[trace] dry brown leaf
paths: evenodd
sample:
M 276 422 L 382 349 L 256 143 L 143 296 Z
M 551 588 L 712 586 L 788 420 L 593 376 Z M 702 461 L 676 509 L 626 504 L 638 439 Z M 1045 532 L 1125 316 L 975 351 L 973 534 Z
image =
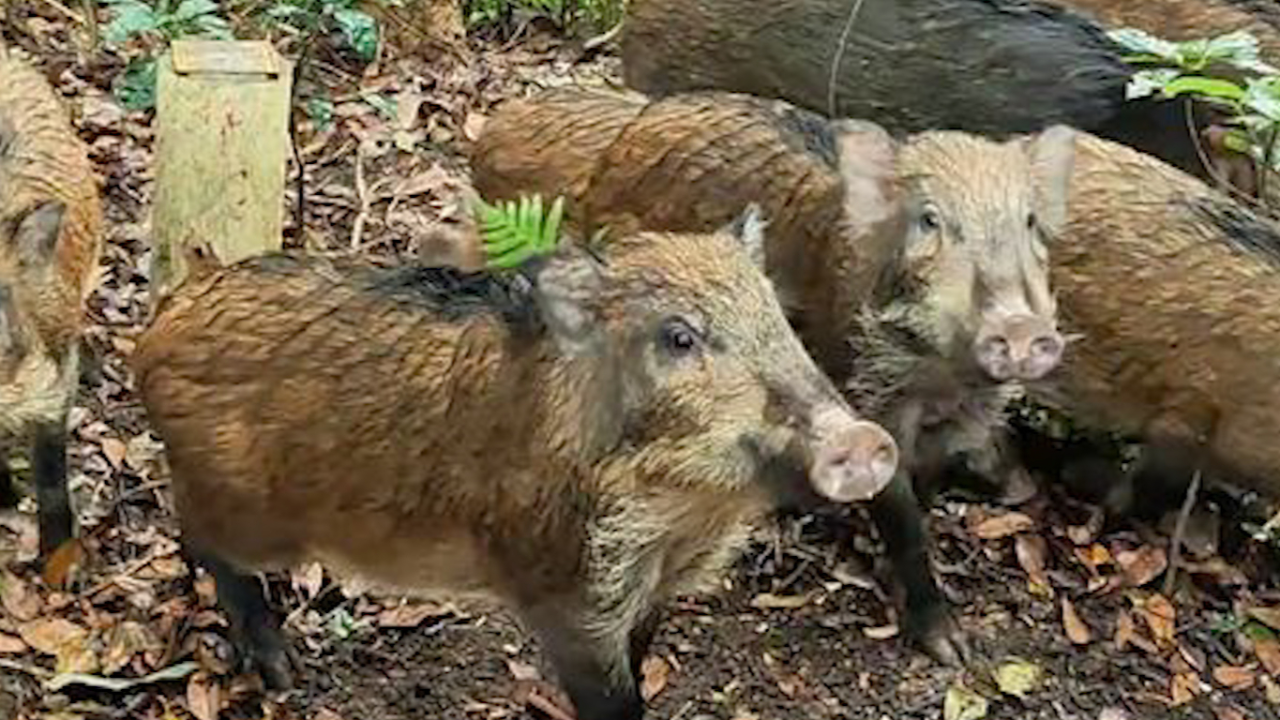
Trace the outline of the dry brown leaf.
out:
M 981 540 L 994 540 L 1030 530 L 1034 527 L 1034 521 L 1027 515 L 1017 512 L 1010 512 L 988 518 L 972 528 L 972 533 Z
M 1074 606 L 1068 598 L 1063 597 L 1061 603 L 1064 628 L 1067 636 L 1071 642 L 1077 645 L 1088 644 L 1092 639 L 1090 629 L 1079 616 Z
M 650 702 L 666 688 L 671 669 L 670 665 L 663 659 L 657 656 L 648 656 L 641 662 L 641 674 L 642 678 L 641 689 L 642 696 L 646 702 Z
M 13 655 L 25 653 L 28 648 L 27 644 L 20 638 L 5 634 L 0 633 L 0 655 Z
M 199 720 L 216 720 L 224 705 L 223 694 L 219 685 L 205 673 L 196 673 L 191 676 L 187 686 L 187 698 L 188 710 Z
M 323 707 L 316 714 L 312 720 L 344 720 L 344 718 L 336 712 Z
M 1213 676 L 1216 681 L 1224 686 L 1237 691 L 1242 691 L 1253 687 L 1256 682 L 1256 675 L 1251 667 L 1233 666 L 1219 666 L 1213 670 Z
M 1130 720 L 1130 714 L 1122 708 L 1118 707 L 1107 707 L 1102 710 L 1099 715 L 1097 720 Z
M 185 577 L 188 573 L 188 569 L 181 557 L 176 554 L 155 558 L 144 568 L 137 573 L 138 579 L 157 580 L 170 580 Z
M 162 644 L 146 626 L 133 621 L 125 621 L 115 626 L 108 631 L 105 638 L 106 649 L 102 658 L 102 672 L 109 676 L 121 671 L 135 655 L 162 649 Z
M 1263 675 L 1260 679 L 1263 686 L 1266 699 L 1270 704 L 1280 706 L 1280 684 L 1269 676 Z
M 103 437 L 100 442 L 103 453 L 114 470 L 121 470 L 127 453 L 127 445 L 118 439 L 110 437 Z
M 1264 639 L 1262 640 L 1254 640 L 1253 645 L 1254 653 L 1267 671 L 1274 675 L 1280 676 L 1280 641 L 1272 639 Z
M 23 640 L 38 652 L 49 655 L 57 655 L 66 645 L 82 645 L 86 643 L 89 635 L 86 629 L 68 620 L 60 618 L 42 618 L 31 621 L 20 626 L 19 632 Z
M 21 621 L 33 620 L 39 615 L 41 607 L 41 600 L 38 594 L 32 591 L 25 582 L 16 576 L 6 572 L 0 576 L 0 601 L 7 613 L 15 619 Z
M 194 581 L 194 588 L 201 607 L 210 608 L 216 606 L 216 582 L 211 574 L 205 574 Z
M 793 609 L 801 607 L 809 603 L 814 593 L 809 593 L 798 595 L 782 596 L 769 593 L 762 593 L 754 597 L 751 602 L 751 606 L 760 609 Z
M 1096 573 L 1099 566 L 1110 564 L 1114 562 L 1110 552 L 1104 545 L 1096 543 L 1084 547 L 1080 547 L 1075 549 L 1074 553 L 1077 559 L 1090 571 Z
M 885 640 L 897 636 L 900 632 L 900 628 L 895 624 L 885 625 L 887 626 L 875 627 L 867 627 L 863 628 L 863 633 L 869 638 L 875 640 Z
M 51 553 L 42 572 L 42 576 L 46 584 L 53 588 L 65 588 L 73 570 L 82 564 L 85 553 L 81 541 L 77 538 L 71 538 Z
M 1160 575 L 1167 568 L 1167 557 L 1165 551 L 1159 547 L 1145 546 L 1136 550 L 1126 550 L 1115 554 L 1116 561 L 1123 571 L 1126 580 L 1132 587 L 1140 587 L 1150 582 Z
M 323 568 L 318 562 L 310 562 L 292 572 L 292 582 L 295 588 L 302 590 L 305 598 L 314 598 L 318 593 L 323 583 Z
M 468 111 L 463 124 L 463 132 L 464 136 L 468 141 L 475 142 L 481 135 L 484 126 L 487 121 L 487 116 L 481 113 L 473 112 Z
M 1171 681 L 1171 704 L 1176 707 L 1184 704 L 1192 700 L 1199 690 L 1199 678 L 1195 673 L 1191 672 L 1175 674 Z
M 1031 584 L 1040 588 L 1051 591 L 1050 581 L 1045 572 L 1046 567 L 1047 545 L 1043 538 L 1037 535 L 1022 533 L 1015 538 L 1015 554 L 1020 565 L 1027 574 Z
M 1176 611 L 1170 602 L 1160 594 L 1154 594 L 1143 603 L 1139 611 L 1151 631 L 1153 639 L 1163 645 L 1172 643 L 1175 633 Z
M 1280 606 L 1274 606 L 1272 607 L 1253 607 L 1248 610 L 1248 614 L 1273 629 L 1280 630 Z
M 1229 707 L 1215 707 L 1214 710 L 1218 720 L 1247 720 L 1246 716 L 1236 708 L 1227 706 Z
M 540 673 L 536 667 L 532 665 L 514 660 L 507 660 L 509 671 L 514 679 L 518 681 L 538 681 L 541 677 Z
M 1136 636 L 1136 627 L 1133 618 L 1127 611 L 1121 610 L 1117 618 L 1117 624 L 1114 639 L 1117 651 L 1122 651 L 1130 644 L 1131 644 Z
M 383 627 L 404 628 L 411 628 L 419 625 L 428 618 L 441 616 L 445 612 L 441 606 L 431 603 L 425 603 L 414 605 L 402 605 L 382 611 L 378 617 L 378 624 Z

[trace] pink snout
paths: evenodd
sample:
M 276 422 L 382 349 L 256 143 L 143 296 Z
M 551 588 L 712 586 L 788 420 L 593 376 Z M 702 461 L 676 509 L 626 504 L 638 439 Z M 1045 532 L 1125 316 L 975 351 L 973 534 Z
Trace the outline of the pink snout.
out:
M 1063 355 L 1065 340 L 1055 327 L 1052 321 L 1032 315 L 1012 315 L 991 323 L 980 332 L 975 345 L 976 361 L 990 377 L 998 381 L 1020 380 L 1029 381 L 1040 379 L 1057 367 Z
M 899 450 L 893 438 L 876 423 L 857 420 L 846 410 L 833 406 L 819 411 L 814 422 L 814 434 L 815 448 L 810 469 L 811 481 L 815 490 L 824 497 L 837 502 L 865 501 L 875 497 L 892 479 L 898 466 Z

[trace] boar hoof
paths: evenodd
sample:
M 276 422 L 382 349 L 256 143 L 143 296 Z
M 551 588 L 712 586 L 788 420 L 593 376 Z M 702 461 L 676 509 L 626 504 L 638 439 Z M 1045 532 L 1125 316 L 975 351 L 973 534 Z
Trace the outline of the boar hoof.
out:
M 1033 498 L 1038 493 L 1038 488 L 1028 471 L 1022 468 L 1018 468 L 1009 472 L 1005 479 L 998 501 L 1005 506 L 1016 506 L 1024 504 Z
M 920 617 L 908 624 L 908 635 L 916 641 L 932 659 L 944 665 L 955 667 L 965 667 L 970 662 L 972 655 L 966 637 L 950 614 L 945 612 L 929 613 L 927 617 Z
M 240 645 L 239 652 L 243 671 L 250 672 L 256 669 L 260 674 L 267 689 L 275 691 L 285 691 L 293 689 L 295 674 L 301 670 L 301 664 L 297 656 L 285 643 L 279 632 L 273 629 L 261 628 L 251 637 L 245 638 Z

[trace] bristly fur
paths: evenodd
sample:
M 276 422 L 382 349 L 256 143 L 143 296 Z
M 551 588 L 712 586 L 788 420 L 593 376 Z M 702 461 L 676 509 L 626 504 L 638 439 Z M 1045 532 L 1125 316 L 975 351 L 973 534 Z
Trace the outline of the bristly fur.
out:
M 1187 208 L 1196 216 L 1219 230 L 1223 240 L 1244 251 L 1259 256 L 1272 264 L 1280 264 L 1280 234 L 1275 223 L 1265 221 L 1246 208 L 1236 203 L 1210 196 L 1199 196 L 1180 201 L 1183 206 Z

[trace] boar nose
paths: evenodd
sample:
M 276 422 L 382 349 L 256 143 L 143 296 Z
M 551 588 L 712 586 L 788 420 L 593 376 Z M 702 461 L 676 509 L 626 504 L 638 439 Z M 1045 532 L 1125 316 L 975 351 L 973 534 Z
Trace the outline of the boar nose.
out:
M 978 363 L 989 376 L 998 381 L 1017 380 L 1036 380 L 1042 378 L 1057 366 L 1061 359 L 1065 343 L 1063 338 L 1048 320 L 1033 315 L 1016 315 L 1004 318 L 992 324 L 991 328 L 979 333 L 975 348 Z
M 850 502 L 874 498 L 888 483 L 896 472 L 899 456 L 898 448 L 892 437 L 876 423 L 856 420 L 847 410 L 835 407 L 827 407 L 817 413 L 814 424 L 816 447 L 810 472 L 814 489 L 826 498 L 838 502 Z

